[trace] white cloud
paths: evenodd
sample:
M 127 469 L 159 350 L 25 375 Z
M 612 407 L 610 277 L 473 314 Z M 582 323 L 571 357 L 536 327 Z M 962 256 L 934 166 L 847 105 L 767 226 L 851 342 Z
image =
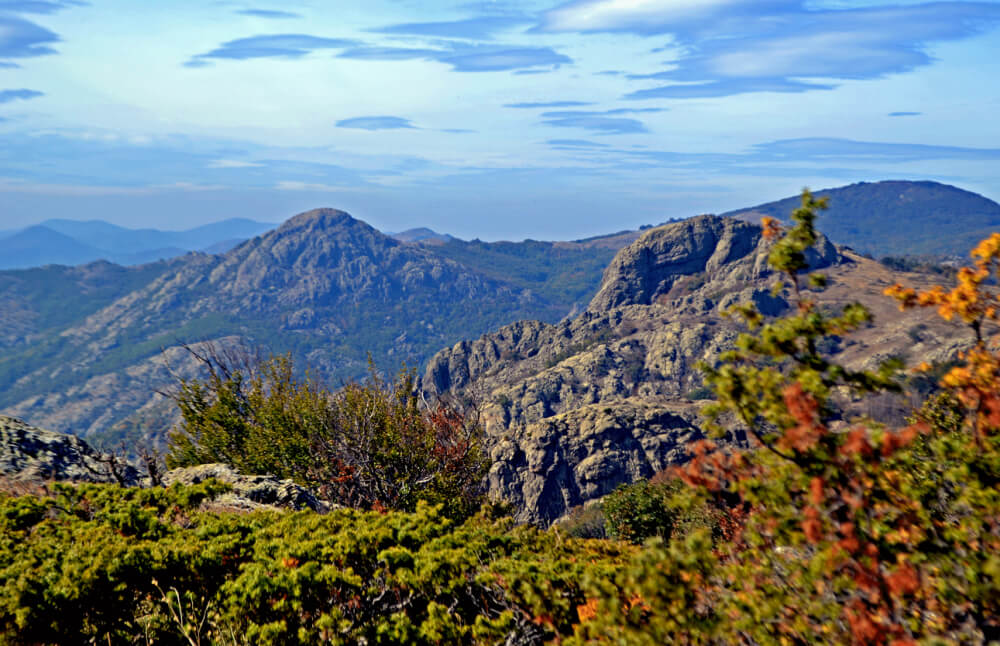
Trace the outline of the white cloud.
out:
M 735 6 L 753 4 L 745 0 L 582 0 L 558 7 L 546 14 L 544 28 L 549 31 L 615 31 L 619 30 L 646 31 L 649 27 L 696 20 L 723 9 Z
M 246 161 L 226 159 L 216 159 L 218 160 L 213 160 L 207 164 L 207 168 L 220 169 L 239 169 L 246 168 L 263 167 L 264 164 Z
M 342 192 L 347 189 L 342 187 L 319 183 L 310 183 L 301 181 L 287 180 L 277 182 L 274 189 L 289 191 L 304 191 L 327 192 Z

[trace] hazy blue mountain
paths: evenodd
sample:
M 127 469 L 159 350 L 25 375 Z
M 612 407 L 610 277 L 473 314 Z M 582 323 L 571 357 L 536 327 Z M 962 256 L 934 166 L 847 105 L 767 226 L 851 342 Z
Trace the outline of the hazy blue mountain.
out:
M 82 221 L 65 219 L 51 219 L 23 230 L 0 232 L 0 269 L 24 268 L 49 264 L 77 265 L 102 259 L 125 265 L 142 264 L 179 256 L 193 250 L 204 250 L 209 253 L 219 253 L 227 251 L 243 241 L 272 229 L 277 225 L 240 218 L 233 218 L 182 231 L 165 231 L 154 229 L 130 229 L 99 220 Z
M 243 241 L 263 234 L 276 228 L 279 224 L 254 221 L 243 218 L 233 218 L 211 223 L 185 231 L 177 232 L 178 236 L 173 244 L 189 250 L 197 250 L 204 249 L 219 242 L 236 240 Z
M 159 249 L 178 248 L 187 251 L 202 249 L 223 240 L 239 239 L 244 240 L 261 234 L 276 227 L 274 223 L 264 223 L 242 218 L 232 218 L 181 231 L 167 231 L 155 229 L 130 229 L 98 220 L 83 221 L 60 219 L 46 220 L 42 225 L 95 247 L 120 254 L 135 253 Z
M 247 240 L 244 238 L 233 238 L 220 241 L 201 249 L 202 252 L 210 254 L 224 254 Z
M 402 242 L 441 243 L 458 239 L 448 234 L 442 234 L 434 231 L 426 227 L 419 227 L 396 233 L 388 233 L 386 234 Z
M 817 221 L 817 227 L 836 242 L 877 257 L 911 255 L 942 255 L 966 257 L 972 246 L 991 232 L 1000 230 L 1000 205 L 986 197 L 949 185 L 928 181 L 884 181 L 875 183 L 859 183 L 839 188 L 820 190 L 816 194 L 830 197 L 830 209 L 822 213 Z M 787 222 L 789 214 L 799 203 L 798 196 L 723 214 L 753 221 L 767 215 Z
M 52 264 L 77 265 L 92 261 L 100 257 L 103 252 L 99 249 L 45 226 L 37 225 L 19 231 L 0 240 L 0 269 L 34 267 Z

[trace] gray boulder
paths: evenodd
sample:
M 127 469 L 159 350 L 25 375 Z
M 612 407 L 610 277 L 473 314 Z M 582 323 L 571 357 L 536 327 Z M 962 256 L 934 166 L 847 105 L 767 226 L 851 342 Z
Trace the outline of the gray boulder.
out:
M 307 489 L 289 480 L 284 480 L 268 475 L 244 475 L 225 464 L 215 463 L 175 469 L 163 475 L 163 483 L 166 487 L 176 483 L 187 485 L 197 484 L 213 478 L 232 486 L 232 491 L 219 497 L 214 501 L 220 504 L 248 511 L 265 508 L 278 508 L 298 510 L 308 509 L 320 512 L 328 511 L 333 505 L 318 499 Z
M 85 442 L 74 436 L 33 427 L 16 418 L 0 416 L 0 474 L 17 481 L 44 481 L 51 480 L 75 482 L 112 483 L 133 486 L 139 484 L 139 471 L 121 459 L 96 451 Z

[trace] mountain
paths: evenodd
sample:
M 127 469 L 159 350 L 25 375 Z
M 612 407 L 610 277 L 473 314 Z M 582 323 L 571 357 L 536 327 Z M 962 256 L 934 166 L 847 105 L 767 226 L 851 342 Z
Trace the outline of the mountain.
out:
M 146 433 L 160 434 L 172 421 L 170 405 L 154 392 L 172 384 L 171 372 L 190 375 L 196 369 L 179 345 L 211 340 L 227 348 L 239 343 L 261 344 L 278 353 L 291 352 L 301 365 L 333 383 L 365 374 L 369 352 L 381 368 L 393 373 L 403 362 L 418 367 L 439 348 L 520 318 L 556 320 L 566 312 L 528 291 L 494 279 L 417 245 L 403 244 L 338 210 L 322 209 L 298 215 L 271 232 L 248 241 L 220 256 L 190 254 L 156 267 L 148 282 L 103 302 L 84 317 L 42 330 L 31 326 L 45 323 L 27 313 L 21 324 L 25 329 L 0 355 L 0 410 L 55 430 L 111 440 Z
M 51 264 L 62 264 L 77 265 L 100 258 L 101 250 L 45 226 L 37 225 L 19 231 L 5 238 L 0 241 L 0 268 L 14 268 L 39 266 Z
M 46 220 L 42 225 L 95 247 L 118 253 L 131 253 L 175 247 L 187 251 L 199 250 L 223 240 L 236 239 L 245 240 L 273 229 L 276 225 L 242 218 L 232 218 L 181 231 L 166 231 L 154 229 L 129 229 L 98 220 L 85 221 L 61 219 Z
M 55 334 L 150 282 L 176 265 L 179 260 L 134 267 L 124 267 L 104 261 L 73 267 L 58 265 L 0 272 L 0 363 L 9 358 L 8 353 L 28 348 L 45 336 Z
M 386 234 L 402 242 L 419 242 L 429 244 L 443 243 L 457 239 L 448 234 L 441 234 L 425 227 L 419 227 L 396 233 Z
M 163 231 L 152 229 L 129 229 L 98 220 L 82 221 L 63 219 L 49 219 L 39 225 L 0 235 L 0 269 L 28 268 L 48 264 L 76 265 L 103 259 L 127 265 L 142 264 L 175 257 L 193 251 L 211 248 L 228 250 L 238 243 L 272 229 L 275 225 L 239 218 L 235 218 L 205 225 L 184 231 Z
M 884 181 L 875 183 L 859 183 L 839 188 L 822 190 L 815 194 L 830 197 L 830 208 L 817 219 L 817 228 L 838 242 L 875 257 L 915 255 L 939 255 L 968 257 L 968 252 L 979 240 L 1000 229 L 1000 204 L 982 196 L 956 187 L 929 181 Z M 798 196 L 726 213 L 725 215 L 757 222 L 766 215 L 787 222 L 790 212 L 800 204 Z
M 775 277 L 766 262 L 769 246 L 757 225 L 730 218 L 702 216 L 646 231 L 638 240 L 618 253 L 605 271 L 598 291 L 582 314 L 553 324 L 525 320 L 441 351 L 429 361 L 421 385 L 428 395 L 474 396 L 482 400 L 481 418 L 491 439 L 493 466 L 488 476 L 491 493 L 513 503 L 521 520 L 548 524 L 573 507 L 605 495 L 620 484 L 647 477 L 686 457 L 686 444 L 700 436 L 697 400 L 705 395 L 697 362 L 710 361 L 732 345 L 741 327 L 720 313 L 732 304 L 753 301 L 764 314 L 778 315 L 789 307 L 785 297 L 770 294 Z M 932 283 L 932 277 L 896 272 L 823 238 L 809 258 L 811 266 L 828 274 L 831 287 L 815 295 L 821 307 L 835 309 L 858 299 L 875 313 L 877 326 L 826 349 L 848 365 L 871 365 L 890 356 L 931 361 L 948 358 L 961 343 L 953 328 L 926 311 L 902 315 L 881 290 L 898 280 L 917 286 Z
M 655 328 L 661 324 L 647 321 L 659 304 L 636 301 L 639 292 L 672 301 L 686 294 L 704 305 L 695 318 L 689 310 L 667 312 L 661 322 L 675 327 L 690 319 L 693 328 L 680 327 L 671 343 L 682 343 L 698 329 L 733 330 L 717 320 L 713 303 L 740 284 L 723 286 L 722 264 L 694 272 L 668 288 L 639 280 L 645 270 L 633 269 L 635 283 L 626 289 L 621 267 L 612 282 L 602 272 L 620 248 L 686 222 L 640 232 L 628 231 L 584 240 L 557 242 L 492 242 L 452 240 L 442 244 L 404 243 L 385 235 L 341 212 L 320 209 L 297 217 L 265 235 L 241 243 L 221 255 L 191 254 L 128 269 L 107 263 L 0 272 L 0 409 L 53 429 L 78 433 L 100 442 L 161 436 L 176 412 L 169 401 L 152 393 L 180 376 L 197 376 L 197 365 L 180 345 L 211 340 L 227 347 L 246 342 L 293 354 L 300 364 L 334 383 L 364 374 L 368 351 L 383 370 L 394 371 L 404 361 L 418 368 L 439 349 L 522 319 L 534 319 L 504 333 L 524 340 L 516 350 L 498 338 L 483 353 L 533 359 L 513 367 L 488 359 L 497 380 L 513 383 L 532 370 L 541 373 L 588 348 L 629 336 L 621 321 L 644 321 Z M 629 382 L 628 389 L 672 397 L 683 410 L 687 395 L 701 388 L 685 346 L 674 350 L 675 357 L 648 360 L 670 372 L 669 378 Z M 716 225 L 701 224 L 674 242 L 666 254 L 715 253 L 713 244 L 751 244 L 735 233 L 710 233 Z M 657 342 L 636 338 L 637 358 L 612 354 L 606 360 L 627 372 L 646 365 L 649 346 L 668 354 Z M 766 307 L 778 306 L 766 297 L 768 286 L 755 279 L 753 297 Z M 885 191 L 882 183 L 845 187 L 865 194 Z M 887 281 L 888 269 L 865 265 L 864 272 Z M 477 383 L 476 389 L 502 390 L 500 381 Z M 934 196 L 959 190 L 935 185 Z M 544 344 L 542 350 L 525 344 L 532 338 Z M 635 259 L 660 257 L 649 249 Z M 859 282 L 860 291 L 876 289 Z M 593 394 L 596 403 L 608 393 Z
M 522 289 L 529 290 L 551 303 L 568 304 L 567 311 L 582 309 L 597 290 L 602 270 L 626 242 L 608 246 L 575 242 L 550 242 L 527 240 L 520 242 L 484 242 L 479 240 L 467 241 L 453 239 L 447 242 L 437 243 L 431 247 L 435 254 L 463 264 L 496 280 L 505 281 Z

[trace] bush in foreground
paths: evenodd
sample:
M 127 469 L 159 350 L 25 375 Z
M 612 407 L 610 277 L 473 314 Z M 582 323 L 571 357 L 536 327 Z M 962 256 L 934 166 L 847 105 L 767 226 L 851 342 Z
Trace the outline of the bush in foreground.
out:
M 586 603 L 585 582 L 607 579 L 632 548 L 604 541 L 580 541 L 530 527 L 513 527 L 510 519 L 496 518 L 486 511 L 459 525 L 435 508 L 421 503 L 413 513 L 343 510 L 324 515 L 307 512 L 259 512 L 245 515 L 201 512 L 198 505 L 226 488 L 211 482 L 192 487 L 140 490 L 98 485 L 57 486 L 52 496 L 0 497 L 0 643 L 229 644 L 442 644 L 539 643 L 573 631 L 580 619 L 577 608 Z

